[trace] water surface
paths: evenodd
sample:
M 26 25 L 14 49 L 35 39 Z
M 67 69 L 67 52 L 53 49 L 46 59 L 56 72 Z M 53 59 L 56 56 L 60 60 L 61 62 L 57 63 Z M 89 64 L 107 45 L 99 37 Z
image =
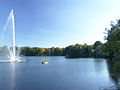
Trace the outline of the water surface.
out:
M 28 57 L 24 57 L 26 61 L 25 62 L 15 63 L 0 63 L 0 90 L 103 90 L 115 89 L 115 85 L 113 81 L 110 77 L 108 70 L 107 64 L 105 59 L 84 58 L 70 59 L 65 59 L 67 58 L 60 56 L 62 57 L 57 56 L 51 57 L 42 57 L 34 56 L 30 56 Z M 48 64 L 42 64 L 40 63 L 44 61 L 48 61 Z

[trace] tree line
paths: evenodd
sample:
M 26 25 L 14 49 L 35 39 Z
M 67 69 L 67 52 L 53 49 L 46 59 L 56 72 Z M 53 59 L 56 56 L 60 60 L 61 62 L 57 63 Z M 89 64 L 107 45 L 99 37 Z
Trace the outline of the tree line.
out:
M 97 41 L 93 44 L 95 45 L 91 45 L 83 44 L 85 45 L 80 44 L 72 45 L 69 46 L 64 48 L 54 47 L 48 48 L 32 47 L 27 47 L 29 46 L 23 47 L 21 49 L 21 55 L 28 56 L 65 56 L 67 58 L 74 58 L 85 57 L 89 58 L 87 57 L 97 57 L 95 58 L 100 57 L 104 57 L 102 46 L 103 46 L 103 43 L 99 41 Z
M 117 20 L 117 22 L 115 25 L 112 21 L 111 26 L 111 28 L 109 29 L 105 29 L 106 37 L 105 36 L 106 43 L 102 43 L 101 41 L 96 41 L 93 45 L 89 45 L 85 44 L 84 45 L 80 44 L 71 45 L 64 48 L 54 47 L 48 48 L 32 47 L 27 47 L 29 46 L 23 47 L 21 49 L 21 54 L 27 56 L 64 56 L 68 58 L 81 58 L 79 57 L 87 58 L 91 57 L 100 58 L 107 58 L 114 59 L 118 60 L 120 57 L 120 20 Z

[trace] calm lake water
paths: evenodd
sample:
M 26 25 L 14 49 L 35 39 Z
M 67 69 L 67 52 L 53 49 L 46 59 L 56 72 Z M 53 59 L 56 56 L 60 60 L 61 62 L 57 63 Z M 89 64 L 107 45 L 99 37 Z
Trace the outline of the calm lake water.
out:
M 67 59 L 64 57 L 58 57 L 60 56 L 54 57 L 43 57 L 32 56 L 28 57 L 24 57 L 26 61 L 25 62 L 15 63 L 0 63 L 0 90 L 112 90 L 113 87 L 113 90 L 115 85 L 114 83 L 109 74 L 109 73 L 106 61 L 105 59 L 84 58 L 71 59 Z M 42 64 L 40 63 L 44 61 L 48 61 L 48 64 Z

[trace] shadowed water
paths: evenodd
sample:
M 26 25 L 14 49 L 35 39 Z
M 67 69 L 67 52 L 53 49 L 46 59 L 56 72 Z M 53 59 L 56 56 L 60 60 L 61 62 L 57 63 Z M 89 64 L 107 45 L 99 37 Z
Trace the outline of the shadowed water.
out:
M 71 59 L 67 59 L 63 57 L 42 57 L 32 56 L 30 57 L 23 57 L 27 60 L 25 62 L 17 63 L 0 63 L 0 90 L 105 90 L 116 89 L 115 83 L 113 81 L 110 77 L 108 70 L 107 64 L 105 59 L 99 59 L 87 58 Z M 47 61 L 48 63 L 47 65 L 43 64 L 40 63 L 44 61 Z

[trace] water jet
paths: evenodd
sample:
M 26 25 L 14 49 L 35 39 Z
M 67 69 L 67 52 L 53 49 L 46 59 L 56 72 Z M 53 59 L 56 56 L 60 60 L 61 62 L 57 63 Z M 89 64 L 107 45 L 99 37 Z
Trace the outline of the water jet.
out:
M 1 63 L 1 61 L 6 62 L 17 62 L 24 61 L 22 59 L 24 58 L 20 57 L 20 49 L 19 47 L 16 51 L 15 42 L 15 21 L 13 9 L 12 9 L 9 15 L 6 23 L 3 30 L 5 31 L 7 28 L 10 29 L 9 26 L 12 27 L 12 44 L 10 47 L 9 45 L 5 47 L 6 48 L 2 50 L 6 50 L 4 51 L 8 53 L 6 54 L 4 55 L 9 59 L 7 60 L 0 60 Z

